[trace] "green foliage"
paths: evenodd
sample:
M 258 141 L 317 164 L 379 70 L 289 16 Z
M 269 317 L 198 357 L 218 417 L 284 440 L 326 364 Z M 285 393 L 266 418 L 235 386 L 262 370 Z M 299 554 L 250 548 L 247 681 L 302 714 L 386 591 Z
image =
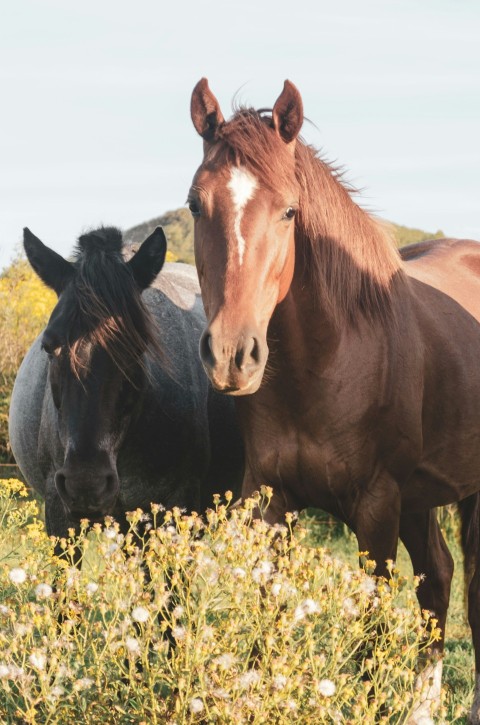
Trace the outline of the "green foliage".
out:
M 288 725 L 293 721 L 308 725 L 337 722 L 380 722 L 404 723 L 415 704 L 415 664 L 419 647 L 425 647 L 425 618 L 420 616 L 413 591 L 392 567 L 389 581 L 378 580 L 330 555 L 324 548 L 305 546 L 306 531 L 289 517 L 284 526 L 273 527 L 252 518 L 253 507 L 268 505 L 270 489 L 232 511 L 217 501 L 204 520 L 176 509 L 165 513 L 156 505 L 148 518 L 140 510 L 131 515 L 131 530 L 125 537 L 110 518 L 104 528 L 96 523 L 88 535 L 86 521 L 78 540 L 60 540 L 63 558 L 52 556 L 52 545 L 30 510 L 17 513 L 16 495 L 24 493 L 17 481 L 0 482 L 0 712 L 8 722 L 69 724 L 73 722 L 170 723 L 240 723 Z M 75 544 L 81 544 L 84 556 L 81 573 L 71 565 Z M 141 561 L 147 562 L 152 582 L 145 584 Z M 172 648 L 164 634 L 168 627 L 176 646 Z M 145 524 L 147 533 L 139 537 L 134 531 Z
M 167 238 L 169 251 L 174 255 L 176 261 L 194 264 L 193 241 L 193 222 L 190 211 L 184 207 L 179 209 L 167 212 L 161 216 L 136 226 L 124 232 L 124 238 L 127 243 L 139 244 L 154 231 L 157 226 L 162 226 L 165 232 Z
M 0 277 L 0 462 L 13 462 L 8 442 L 8 411 L 13 384 L 19 365 L 34 340 L 46 324 L 56 299 L 55 294 L 43 284 L 25 260 L 19 258 L 6 269 Z

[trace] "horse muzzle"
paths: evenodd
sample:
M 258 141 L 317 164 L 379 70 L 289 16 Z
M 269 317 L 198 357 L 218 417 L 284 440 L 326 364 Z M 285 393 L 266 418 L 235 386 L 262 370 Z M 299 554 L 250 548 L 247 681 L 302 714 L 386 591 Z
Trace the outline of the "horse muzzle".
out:
M 200 357 L 205 370 L 213 386 L 216 390 L 225 394 L 236 396 L 252 394 L 258 390 L 261 384 L 268 355 L 268 348 L 265 339 L 248 331 L 242 333 L 235 341 L 229 341 L 216 334 L 212 326 L 205 330 L 201 338 L 199 347 Z
M 119 492 L 119 481 L 117 473 L 112 469 L 96 471 L 88 474 L 84 471 L 74 471 L 65 466 L 55 474 L 55 485 L 69 518 L 74 521 L 79 521 L 84 518 L 88 519 L 92 522 L 103 521 L 104 517 L 112 514 Z

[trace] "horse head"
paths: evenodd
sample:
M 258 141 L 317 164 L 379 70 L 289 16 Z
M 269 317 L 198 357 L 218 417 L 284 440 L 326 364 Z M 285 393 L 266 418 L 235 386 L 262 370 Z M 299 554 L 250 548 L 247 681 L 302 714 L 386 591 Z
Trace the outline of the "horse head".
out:
M 156 344 L 152 319 L 142 300 L 142 291 L 150 285 L 163 266 L 166 252 L 166 241 L 162 228 L 157 228 L 128 262 L 122 257 L 122 234 L 115 228 L 102 228 L 80 237 L 73 261 L 68 261 L 46 246 L 28 230 L 24 229 L 24 246 L 29 262 L 42 281 L 57 292 L 58 300 L 42 337 L 42 347 L 48 357 L 48 383 L 55 412 L 56 430 L 64 455 L 63 464 L 55 471 L 55 485 L 70 519 L 87 518 L 94 521 L 112 513 L 119 491 L 119 481 L 116 464 L 118 452 L 139 403 L 146 381 L 145 355 L 148 349 Z
M 195 221 L 195 255 L 208 324 L 200 342 L 200 355 L 206 371 L 216 389 L 234 395 L 251 394 L 260 387 L 268 355 L 267 328 L 274 309 L 287 295 L 293 276 L 295 252 L 294 239 L 294 220 L 299 204 L 299 185 L 295 173 L 295 143 L 303 121 L 302 101 L 298 90 L 288 80 L 271 113 L 258 112 L 251 109 L 240 109 L 229 122 L 225 122 L 217 100 L 210 90 L 205 78 L 194 88 L 191 104 L 191 114 L 194 126 L 204 140 L 204 159 L 195 175 L 187 201 Z

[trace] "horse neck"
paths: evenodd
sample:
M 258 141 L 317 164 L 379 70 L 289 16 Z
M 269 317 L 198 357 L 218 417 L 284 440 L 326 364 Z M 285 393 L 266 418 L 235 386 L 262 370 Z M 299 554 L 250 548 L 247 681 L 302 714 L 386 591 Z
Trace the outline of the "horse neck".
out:
M 367 314 L 375 314 L 388 304 L 389 290 L 392 278 L 402 271 L 402 263 L 389 231 L 385 225 L 362 209 L 352 198 L 352 190 L 343 183 L 337 171 L 314 154 L 312 149 L 299 144 L 297 169 L 300 186 L 300 212 L 296 225 L 296 267 L 311 286 L 311 293 L 328 315 L 341 324 L 346 320 L 353 320 L 362 308 Z
M 304 260 L 299 259 L 290 289 L 284 300 L 276 307 L 269 326 L 268 341 L 272 356 L 267 366 L 266 383 L 272 382 L 271 390 L 279 389 L 281 397 L 294 382 L 295 395 L 303 393 L 309 396 L 308 371 L 313 371 L 313 375 L 321 375 L 323 370 L 330 369 L 329 376 L 344 369 L 347 361 L 343 356 L 352 357 L 353 349 L 368 348 L 372 364 L 380 364 L 385 348 L 391 346 L 397 335 L 399 326 L 404 327 L 409 310 L 410 287 L 406 276 L 401 269 L 392 277 L 388 290 L 388 298 L 379 300 L 379 308 L 365 312 L 359 306 L 351 317 L 332 309 L 331 300 L 326 300 L 315 286 L 311 276 L 305 268 Z
M 324 361 L 329 360 L 337 347 L 341 336 L 339 329 L 327 308 L 321 305 L 301 273 L 295 273 L 290 290 L 284 300 L 276 307 L 269 326 L 268 337 L 269 346 L 272 355 L 271 368 L 274 379 L 285 373 L 290 380 L 298 376 L 298 372 L 314 365 L 317 370 L 322 368 Z

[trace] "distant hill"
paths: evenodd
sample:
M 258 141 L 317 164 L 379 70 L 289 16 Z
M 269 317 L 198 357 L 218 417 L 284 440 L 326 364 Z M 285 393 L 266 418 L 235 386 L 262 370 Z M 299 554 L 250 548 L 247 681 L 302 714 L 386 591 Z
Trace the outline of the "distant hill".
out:
M 168 249 L 178 262 L 179 261 L 194 264 L 193 239 L 193 220 L 190 211 L 186 208 L 179 208 L 179 209 L 167 212 L 161 216 L 140 224 L 124 232 L 124 239 L 126 243 L 139 244 L 143 242 L 145 238 L 149 236 L 157 226 L 162 226 L 166 235 L 168 243 Z
M 167 238 L 169 251 L 175 260 L 194 264 L 193 241 L 193 222 L 190 211 L 186 207 L 167 212 L 161 216 L 133 227 L 124 233 L 126 243 L 139 244 L 158 226 L 163 226 Z M 440 230 L 434 233 L 390 223 L 391 228 L 398 247 L 428 239 L 441 238 L 445 235 Z
M 391 225 L 393 229 L 394 237 L 398 247 L 402 247 L 414 243 L 429 239 L 444 238 L 445 236 L 443 231 L 439 230 L 434 233 L 399 225 L 392 223 Z

